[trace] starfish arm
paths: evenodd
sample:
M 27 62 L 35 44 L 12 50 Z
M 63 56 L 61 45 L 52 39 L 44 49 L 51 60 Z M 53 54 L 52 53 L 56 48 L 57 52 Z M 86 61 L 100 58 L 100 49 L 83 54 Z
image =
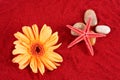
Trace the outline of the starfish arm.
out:
M 66 25 L 66 27 L 67 27 L 78 34 L 83 34 L 83 31 L 79 29 L 75 28 L 74 27 L 70 25 Z
M 106 35 L 97 33 L 87 33 L 88 37 L 106 37 Z
M 84 30 L 85 32 L 89 32 L 90 28 L 90 23 L 91 25 L 92 18 L 90 17 L 88 21 Z
M 92 46 L 88 37 L 84 37 L 85 42 L 92 56 L 94 56 L 94 52 Z
M 68 45 L 68 49 L 69 48 L 73 46 L 78 43 L 84 39 L 84 35 L 81 35 L 78 37 Z

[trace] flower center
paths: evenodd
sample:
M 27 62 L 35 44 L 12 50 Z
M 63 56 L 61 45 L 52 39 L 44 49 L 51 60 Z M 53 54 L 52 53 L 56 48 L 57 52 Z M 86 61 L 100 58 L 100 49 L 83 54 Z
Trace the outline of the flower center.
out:
M 36 52 L 39 53 L 41 49 L 39 48 L 41 47 L 36 47 Z
M 31 50 L 30 48 L 31 54 L 35 55 L 39 55 L 43 54 L 44 50 L 43 51 L 43 46 L 38 43 L 34 43 L 36 44 L 31 45 Z

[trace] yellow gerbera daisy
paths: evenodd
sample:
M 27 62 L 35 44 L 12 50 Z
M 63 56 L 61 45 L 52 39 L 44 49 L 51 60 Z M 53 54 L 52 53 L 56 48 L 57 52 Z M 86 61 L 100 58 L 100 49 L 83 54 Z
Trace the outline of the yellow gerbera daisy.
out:
M 39 35 L 39 31 L 38 28 L 36 24 L 35 24 L 33 25 L 31 26 L 33 27 L 26 26 L 22 27 L 22 29 L 23 33 L 19 32 L 18 32 L 14 34 L 15 38 L 19 39 L 15 41 L 14 40 L 15 48 L 12 53 L 14 55 L 18 55 L 14 58 L 13 58 L 12 62 L 14 63 L 18 63 L 19 65 L 19 69 L 23 69 L 30 64 L 30 67 L 34 73 L 37 73 L 38 71 L 39 70 L 42 75 L 43 75 L 45 71 L 45 67 L 46 68 L 52 71 L 53 70 L 57 68 L 57 66 L 59 66 L 61 65 L 57 62 L 62 62 L 63 60 L 63 58 L 57 53 L 53 51 L 58 48 L 61 44 L 61 43 L 57 45 L 55 45 L 58 41 L 58 32 L 56 32 L 52 34 L 52 31 L 50 27 L 45 24 L 45 26 L 44 24 L 41 30 Z

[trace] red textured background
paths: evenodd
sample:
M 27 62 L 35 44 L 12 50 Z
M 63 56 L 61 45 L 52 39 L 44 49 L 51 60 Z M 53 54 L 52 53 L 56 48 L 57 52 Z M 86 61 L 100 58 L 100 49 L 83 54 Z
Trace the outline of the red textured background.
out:
M 120 0 L 0 0 L 0 80 L 120 80 Z M 58 52 L 63 56 L 64 60 L 64 61 L 60 67 L 59 66 L 57 70 L 51 71 L 53 72 L 47 71 L 45 73 L 42 77 L 40 73 L 34 74 L 29 67 L 29 66 L 23 70 L 19 70 L 18 68 L 18 64 L 13 64 L 11 61 L 14 56 L 11 53 L 14 48 L 13 42 L 15 39 L 13 35 L 15 32 L 20 31 L 22 26 L 27 25 L 31 26 L 31 25 L 35 23 L 38 25 L 40 30 L 42 26 L 45 23 L 51 26 L 54 32 L 57 31 L 59 32 L 59 38 L 60 36 L 59 42 L 63 43 L 61 47 L 56 50 Z M 71 36 L 70 33 L 70 29 L 66 28 L 65 25 L 68 24 L 72 25 L 75 23 L 80 21 L 83 22 L 84 11 L 85 12 L 88 8 L 94 9 L 97 15 L 98 19 L 98 24 L 105 24 L 109 26 L 110 26 L 111 30 L 112 30 L 110 34 L 108 34 L 106 38 L 98 38 L 96 43 L 94 47 L 95 54 L 96 55 L 92 57 L 89 53 L 89 52 L 84 42 L 82 42 L 69 49 L 68 50 L 67 46 L 75 37 Z

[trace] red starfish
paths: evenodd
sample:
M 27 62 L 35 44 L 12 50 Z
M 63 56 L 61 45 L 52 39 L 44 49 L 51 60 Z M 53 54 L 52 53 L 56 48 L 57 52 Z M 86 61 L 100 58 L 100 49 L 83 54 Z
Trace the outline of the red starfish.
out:
M 94 55 L 94 52 L 92 46 L 90 42 L 90 38 L 104 37 L 107 35 L 91 32 L 90 29 L 90 24 L 92 19 L 90 17 L 86 25 L 84 30 L 82 30 L 75 28 L 74 27 L 70 25 L 66 25 L 67 27 L 78 34 L 80 35 L 73 41 L 68 45 L 68 49 L 69 48 L 83 40 L 84 40 L 92 56 Z

